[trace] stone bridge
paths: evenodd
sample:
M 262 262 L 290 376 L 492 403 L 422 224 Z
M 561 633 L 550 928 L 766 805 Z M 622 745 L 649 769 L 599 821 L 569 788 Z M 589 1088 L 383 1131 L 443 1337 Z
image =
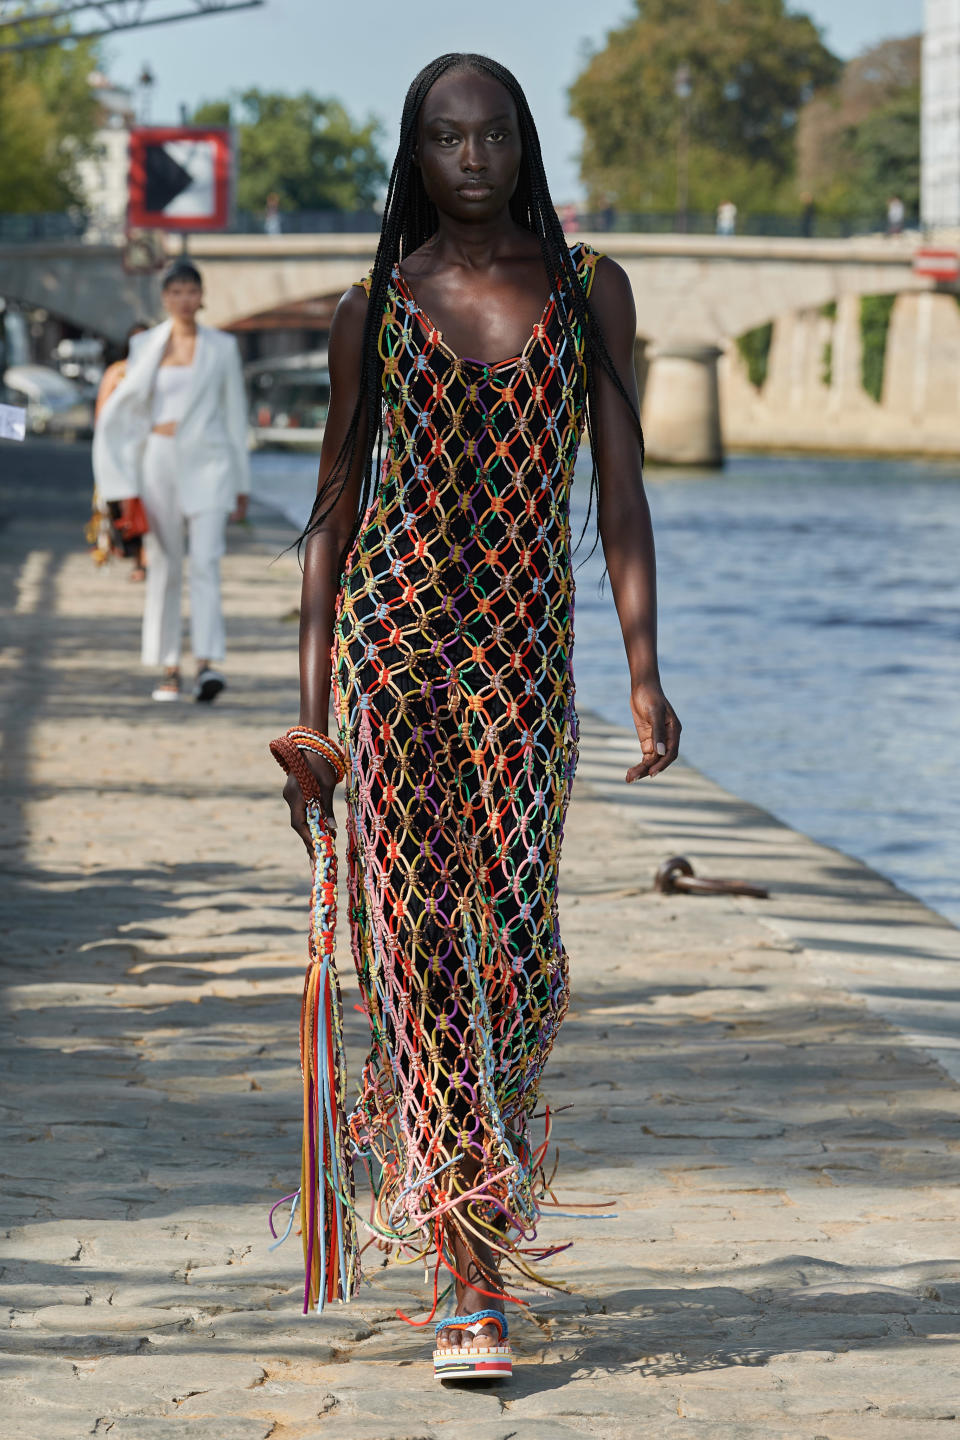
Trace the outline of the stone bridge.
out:
M 651 456 L 689 463 L 715 463 L 722 456 L 717 379 L 717 358 L 737 335 L 779 317 L 861 295 L 933 290 L 936 282 L 913 273 L 914 237 L 861 237 L 845 240 L 612 233 L 583 237 L 624 266 L 630 278 L 637 304 L 638 366 L 644 397 L 644 419 Z M 240 326 L 259 314 L 314 302 L 313 310 L 328 313 L 336 297 L 370 265 L 377 237 L 369 235 L 287 235 L 199 235 L 190 238 L 190 253 L 203 271 L 207 295 L 206 322 L 223 327 Z M 0 295 L 42 307 L 77 324 L 116 339 L 136 316 L 159 314 L 157 278 L 124 275 L 119 248 L 99 244 L 37 242 L 26 245 L 0 245 Z

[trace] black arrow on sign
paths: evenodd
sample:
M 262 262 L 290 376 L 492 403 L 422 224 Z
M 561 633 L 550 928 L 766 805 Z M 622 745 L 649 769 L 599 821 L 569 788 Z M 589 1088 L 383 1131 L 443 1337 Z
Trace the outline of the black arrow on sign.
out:
M 171 203 L 193 183 L 193 178 L 186 169 L 171 157 L 162 144 L 145 146 L 145 210 L 153 214 L 162 213 Z

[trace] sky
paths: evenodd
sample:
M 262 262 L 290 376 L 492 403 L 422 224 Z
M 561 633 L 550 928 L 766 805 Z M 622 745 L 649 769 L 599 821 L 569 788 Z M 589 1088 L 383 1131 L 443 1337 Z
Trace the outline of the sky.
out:
M 177 122 L 181 108 L 256 86 L 291 93 L 306 90 L 341 99 L 355 119 L 375 114 L 387 127 L 382 149 L 392 158 L 404 91 L 419 68 L 438 54 L 460 49 L 489 54 L 514 70 L 526 92 L 538 127 L 553 199 L 558 203 L 582 199 L 577 160 L 581 137 L 580 127 L 567 113 L 567 91 L 591 49 L 602 48 L 607 33 L 635 11 L 632 0 L 491 0 L 456 7 L 445 0 L 361 0 L 353 5 L 337 0 L 267 0 L 263 7 L 115 36 L 108 44 L 108 70 L 114 81 L 132 85 L 146 60 L 155 76 L 151 113 L 152 123 Z M 789 7 L 812 16 L 833 52 L 847 59 L 883 39 L 920 32 L 923 22 L 923 0 L 807 0 Z

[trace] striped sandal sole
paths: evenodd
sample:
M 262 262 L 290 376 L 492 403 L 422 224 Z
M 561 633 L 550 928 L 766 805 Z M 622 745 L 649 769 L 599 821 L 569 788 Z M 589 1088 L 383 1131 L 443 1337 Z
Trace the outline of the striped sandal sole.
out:
M 434 1351 L 433 1358 L 435 1379 L 480 1380 L 512 1377 L 512 1354 L 509 1346 L 484 1348 L 474 1347 L 454 1348 Z
M 436 1325 L 437 1337 L 444 1329 L 455 1328 L 477 1337 L 487 1323 L 494 1322 L 499 1332 L 498 1344 L 470 1345 L 433 1350 L 434 1375 L 436 1379 L 451 1379 L 462 1381 L 508 1378 L 512 1375 L 512 1352 L 507 1340 L 507 1325 L 505 1317 L 501 1313 L 493 1311 L 480 1311 L 467 1316 L 454 1316 Z

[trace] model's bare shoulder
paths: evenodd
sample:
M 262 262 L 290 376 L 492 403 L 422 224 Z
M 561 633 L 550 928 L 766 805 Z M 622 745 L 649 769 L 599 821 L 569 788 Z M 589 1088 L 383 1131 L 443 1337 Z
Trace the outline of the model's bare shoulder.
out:
M 334 313 L 334 322 L 347 323 L 358 321 L 362 325 L 366 315 L 369 302 L 368 277 L 364 277 L 362 281 L 357 281 L 344 291 L 337 303 Z
M 368 297 L 361 285 L 355 284 L 343 293 L 335 309 L 331 322 L 328 347 L 328 362 L 333 379 L 342 369 L 359 371 L 364 329 L 368 306 Z
M 369 304 L 367 292 L 359 282 L 349 287 L 342 295 L 335 308 L 331 323 L 331 342 L 335 337 L 348 341 L 352 337 L 362 336 Z
M 632 342 L 636 332 L 636 308 L 630 280 L 622 266 L 608 256 L 602 255 L 597 261 L 590 296 L 590 306 L 605 334 L 611 337 L 621 334 L 629 334 Z

